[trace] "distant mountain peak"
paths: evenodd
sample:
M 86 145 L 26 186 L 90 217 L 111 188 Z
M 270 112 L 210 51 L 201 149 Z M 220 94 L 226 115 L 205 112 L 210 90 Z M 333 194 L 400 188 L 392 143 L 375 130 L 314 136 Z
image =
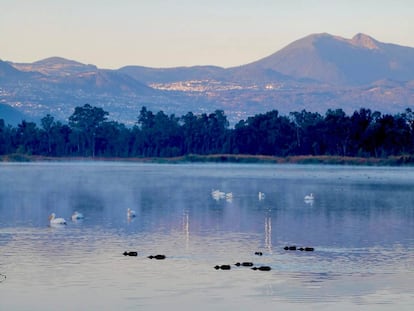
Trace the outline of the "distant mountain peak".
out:
M 45 65 L 52 65 L 57 64 L 62 65 L 60 64 L 71 65 L 85 65 L 81 63 L 76 61 L 67 59 L 62 57 L 53 56 L 53 57 L 46 58 L 35 62 L 32 64 Z
M 356 46 L 361 47 L 372 50 L 379 49 L 378 43 L 380 43 L 374 39 L 366 34 L 358 33 L 350 40 L 350 43 Z
M 50 57 L 45 59 L 40 60 L 33 63 L 12 63 L 12 66 L 19 70 L 24 71 L 40 72 L 41 73 L 48 76 L 68 76 L 73 74 L 77 74 L 83 72 L 93 72 L 99 69 L 94 65 L 88 65 L 75 61 L 67 59 L 60 57 Z
M 400 81 L 414 80 L 414 48 L 385 43 L 379 41 L 363 33 L 359 33 L 350 39 L 323 33 L 313 34 L 293 42 L 277 52 L 269 56 L 247 65 L 251 67 L 258 67 L 275 71 L 291 77 L 310 79 L 334 85 L 363 85 L 370 84 L 378 80 L 389 79 Z

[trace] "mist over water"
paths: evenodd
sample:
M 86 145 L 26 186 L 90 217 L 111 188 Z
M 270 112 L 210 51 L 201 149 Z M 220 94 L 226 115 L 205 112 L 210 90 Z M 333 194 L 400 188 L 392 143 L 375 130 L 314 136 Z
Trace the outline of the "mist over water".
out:
M 0 165 L 0 273 L 8 278 L 0 282 L 0 302 L 8 310 L 72 310 L 76 308 L 95 310 L 159 310 L 167 308 L 213 310 L 251 310 L 258 307 L 284 307 L 294 310 L 318 309 L 322 306 L 343 310 L 354 308 L 361 310 L 408 310 L 414 303 L 414 168 L 398 168 L 329 166 L 208 164 L 149 164 L 77 162 L 73 163 L 39 163 L 21 164 L 9 163 Z M 235 262 L 252 261 L 256 266 L 267 265 L 273 269 L 267 272 L 234 266 Z M 48 216 L 53 212 L 67 220 L 67 226 L 49 227 Z M 314 252 L 284 251 L 285 245 L 310 246 L 316 248 Z M 232 194 L 231 198 L 213 198 L 212 189 Z M 74 210 L 83 213 L 85 218 L 77 222 L 70 220 Z M 231 271 L 216 271 L 213 266 L 231 263 Z M 166 254 L 166 261 L 150 260 L 147 255 Z M 128 208 L 135 210 L 137 217 L 128 220 L 126 212 Z M 125 250 L 139 252 L 137 257 L 122 256 Z M 311 193 L 316 197 L 308 203 L 303 197 Z M 255 251 L 262 251 L 264 256 L 254 256 Z M 258 192 L 264 192 L 264 198 L 259 199 Z

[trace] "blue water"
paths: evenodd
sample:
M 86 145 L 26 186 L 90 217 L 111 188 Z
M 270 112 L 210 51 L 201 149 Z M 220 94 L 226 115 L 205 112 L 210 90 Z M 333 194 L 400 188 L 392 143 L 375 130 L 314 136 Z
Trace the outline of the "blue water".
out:
M 414 305 L 414 168 L 278 165 L 188 164 L 175 165 L 98 162 L 59 163 L 0 164 L 0 310 L 163 310 L 167 308 L 185 310 L 249 310 L 260 308 L 299 310 L 411 310 Z M 255 271 L 245 267 L 235 267 L 234 262 L 251 261 L 257 266 L 268 265 L 272 271 Z M 49 225 L 48 216 L 53 212 L 67 220 L 67 226 L 55 227 Z M 314 252 L 284 251 L 285 245 L 310 246 L 316 248 Z M 232 198 L 213 198 L 212 189 L 232 194 Z M 83 212 L 85 219 L 74 222 L 70 216 L 75 211 Z M 214 270 L 215 265 L 232 264 L 231 271 Z M 137 217 L 129 220 L 126 214 L 127 207 L 136 210 Z M 166 254 L 166 260 L 147 259 L 149 255 Z M 123 251 L 138 251 L 138 257 L 122 256 Z M 314 193 L 315 199 L 310 202 L 304 201 L 304 195 Z M 258 192 L 266 194 L 259 200 Z M 259 250 L 264 256 L 254 255 Z

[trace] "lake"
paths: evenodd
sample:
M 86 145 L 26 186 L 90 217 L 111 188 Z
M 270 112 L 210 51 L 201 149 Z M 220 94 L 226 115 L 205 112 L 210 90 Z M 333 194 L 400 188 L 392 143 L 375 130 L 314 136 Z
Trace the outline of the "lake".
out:
M 143 164 L 116 162 L 75 162 L 71 163 L 0 163 L 0 310 L 248 310 L 268 308 L 275 310 L 412 310 L 414 303 L 414 168 L 295 165 L 201 164 Z M 53 212 L 66 219 L 68 225 L 50 226 L 48 216 Z M 253 270 L 249 267 L 235 266 L 235 262 L 253 262 L 255 267 L 270 266 L 272 271 Z M 314 251 L 285 251 L 284 246 L 313 247 Z M 82 212 L 84 219 L 72 222 L 71 216 L 74 211 Z M 149 255 L 166 254 L 166 260 L 148 259 Z M 127 218 L 128 207 L 136 211 L 136 218 Z M 232 265 L 230 270 L 213 269 L 217 265 Z M 123 256 L 124 251 L 137 251 L 139 256 Z M 314 194 L 314 200 L 305 201 L 304 196 Z M 213 196 L 211 190 L 218 190 L 224 194 Z

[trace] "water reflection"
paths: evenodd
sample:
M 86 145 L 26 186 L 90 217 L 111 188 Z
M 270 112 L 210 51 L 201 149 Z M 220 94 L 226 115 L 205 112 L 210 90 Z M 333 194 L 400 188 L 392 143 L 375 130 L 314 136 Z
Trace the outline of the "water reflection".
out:
M 183 223 L 182 228 L 185 240 L 185 247 L 188 251 L 190 239 L 190 231 L 189 220 L 189 216 L 188 212 L 185 212 L 183 215 Z
M 268 251 L 270 254 L 272 251 L 272 230 L 271 219 L 270 217 L 266 217 L 265 220 L 265 247 Z
M 414 169 L 386 169 L 304 166 L 218 165 L 144 165 L 111 163 L 101 164 L 0 164 L 0 273 L 7 273 L 7 281 L 0 284 L 0 299 L 7 310 L 38 309 L 55 310 L 60 300 L 74 293 L 91 308 L 118 309 L 159 309 L 174 306 L 203 309 L 218 309 L 270 307 L 276 302 L 282 308 L 299 309 L 309 303 L 345 309 L 360 304 L 364 306 L 388 303 L 400 310 L 414 304 L 414 255 Z M 232 264 L 250 260 L 258 265 L 269 265 L 273 270 L 267 273 L 235 268 L 224 274 L 211 268 L 218 264 Z M 85 215 L 83 220 L 69 221 L 64 228 L 50 228 L 47 218 L 51 211 L 69 220 L 75 210 Z M 282 247 L 292 244 L 315 247 L 315 252 L 285 252 Z M 146 256 L 157 253 L 166 254 L 168 258 L 163 263 L 148 260 Z M 231 196 L 217 199 L 212 196 L 211 189 L 217 189 Z M 131 259 L 121 255 L 125 250 L 138 251 L 139 256 Z M 304 195 L 314 193 L 314 204 L 305 204 Z M 137 217 L 127 218 L 127 208 L 135 209 Z M 82 309 L 82 304 L 74 302 L 69 307 Z M 40 297 L 53 296 L 47 304 Z M 256 250 L 263 251 L 263 256 L 254 256 Z M 97 302 L 89 296 L 103 297 Z M 257 193 L 265 193 L 262 199 Z

